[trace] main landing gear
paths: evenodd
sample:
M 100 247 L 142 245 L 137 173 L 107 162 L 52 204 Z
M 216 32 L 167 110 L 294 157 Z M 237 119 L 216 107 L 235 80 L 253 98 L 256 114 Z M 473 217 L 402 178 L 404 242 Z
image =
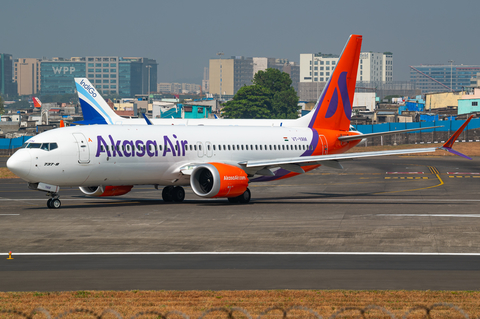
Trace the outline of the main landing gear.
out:
M 59 209 L 61 206 L 61 202 L 59 199 L 59 195 L 56 193 L 47 193 L 47 196 L 51 196 L 51 197 L 47 202 L 47 207 L 53 209 Z
M 166 202 L 183 202 L 183 201 L 185 197 L 185 190 L 180 186 L 167 186 L 163 188 L 162 193 L 162 199 Z
M 251 193 L 249 189 L 247 188 L 245 192 L 241 195 L 236 197 L 232 197 L 228 198 L 228 201 L 231 203 L 236 203 L 245 204 L 249 202 L 251 198 Z

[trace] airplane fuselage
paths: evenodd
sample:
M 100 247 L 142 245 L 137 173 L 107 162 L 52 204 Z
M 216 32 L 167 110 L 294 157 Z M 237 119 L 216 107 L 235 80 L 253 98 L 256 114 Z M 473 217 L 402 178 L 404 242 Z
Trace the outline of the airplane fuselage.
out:
M 22 163 L 29 163 L 30 170 L 23 173 L 22 178 L 31 183 L 39 182 L 62 186 L 123 185 L 149 184 L 170 185 L 189 185 L 189 178 L 179 170 L 185 165 L 218 162 L 240 167 L 239 163 L 250 160 L 287 158 L 341 153 L 355 145 L 360 141 L 348 142 L 340 142 L 336 139 L 341 135 L 354 134 L 349 132 L 333 131 L 318 132 L 309 128 L 277 127 L 255 127 L 163 126 L 124 126 L 120 125 L 110 126 L 97 125 L 93 126 L 71 127 L 52 130 L 38 135 L 29 140 L 28 147 L 21 149 L 14 154 L 15 160 Z M 45 144 L 57 143 L 57 148 L 45 151 Z

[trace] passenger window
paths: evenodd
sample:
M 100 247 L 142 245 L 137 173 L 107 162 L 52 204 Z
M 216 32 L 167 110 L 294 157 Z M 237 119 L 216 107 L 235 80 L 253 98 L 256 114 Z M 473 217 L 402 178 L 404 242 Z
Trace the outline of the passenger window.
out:
M 276 150 L 277 149 L 275 144 L 274 146 L 274 150 Z
M 223 146 L 223 150 L 226 150 L 226 146 L 224 144 Z
M 255 145 L 255 150 L 258 150 L 258 145 Z
M 207 149 L 209 152 L 210 148 L 210 145 L 207 145 Z
M 272 150 L 272 145 L 269 145 L 270 151 Z
M 194 146 L 194 150 L 196 151 L 197 150 L 197 146 L 195 144 Z
M 285 150 L 285 145 L 282 145 L 282 150 Z
M 297 145 L 295 145 L 295 150 L 297 150 Z
M 244 145 L 241 145 L 241 149 L 244 150 Z
M 213 145 L 213 149 L 215 152 L 216 148 L 215 150 L 215 145 Z
M 159 151 L 162 151 L 162 145 L 157 146 L 159 147 Z
M 230 145 L 228 145 L 228 149 L 230 152 Z
M 260 147 L 260 150 L 262 150 L 262 145 L 258 146 Z
M 199 145 L 199 149 L 201 152 L 202 148 L 202 145 Z

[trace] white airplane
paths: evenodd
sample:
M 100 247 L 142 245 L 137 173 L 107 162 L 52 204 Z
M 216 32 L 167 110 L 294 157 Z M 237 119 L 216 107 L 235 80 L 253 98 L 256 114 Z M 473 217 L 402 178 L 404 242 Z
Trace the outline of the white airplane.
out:
M 51 197 L 47 202 L 48 208 L 59 208 L 61 204 L 58 193 L 62 186 L 78 186 L 83 193 L 89 196 L 116 196 L 128 193 L 134 185 L 163 185 L 162 198 L 166 201 L 183 202 L 185 195 L 184 186 L 190 185 L 196 195 L 206 198 L 226 198 L 231 202 L 248 203 L 250 199 L 249 183 L 275 180 L 292 177 L 322 166 L 341 168 L 340 160 L 377 156 L 430 152 L 441 149 L 466 157 L 452 149 L 453 144 L 468 123 L 470 118 L 440 147 L 403 150 L 351 153 L 344 153 L 367 137 L 380 135 L 376 133 L 363 135 L 349 130 L 352 105 L 362 39 L 361 35 L 351 35 L 337 65 L 314 110 L 307 115 L 294 121 L 288 126 L 225 126 L 173 125 L 93 125 L 59 128 L 42 133 L 32 138 L 8 160 L 7 167 L 15 174 L 28 182 L 29 188 L 47 192 Z M 100 95 L 93 87 L 85 88 L 81 94 L 88 100 L 93 100 Z

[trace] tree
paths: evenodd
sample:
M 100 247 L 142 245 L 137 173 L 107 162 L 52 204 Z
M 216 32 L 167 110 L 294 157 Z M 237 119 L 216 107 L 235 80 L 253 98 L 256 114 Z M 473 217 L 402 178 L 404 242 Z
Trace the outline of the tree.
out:
M 276 69 L 269 68 L 265 71 L 260 71 L 255 74 L 252 86 L 245 86 L 240 89 L 231 101 L 225 103 L 224 116 L 228 118 L 264 118 L 287 119 L 293 119 L 298 117 L 298 97 L 295 91 L 291 86 L 292 82 L 289 75 Z
M 243 86 L 237 93 L 232 100 L 227 102 L 224 104 L 223 113 L 225 117 L 234 119 L 243 118 L 255 119 L 256 118 L 269 118 L 271 114 L 270 112 L 271 106 L 271 95 L 269 90 L 261 86 L 255 85 L 250 86 Z

